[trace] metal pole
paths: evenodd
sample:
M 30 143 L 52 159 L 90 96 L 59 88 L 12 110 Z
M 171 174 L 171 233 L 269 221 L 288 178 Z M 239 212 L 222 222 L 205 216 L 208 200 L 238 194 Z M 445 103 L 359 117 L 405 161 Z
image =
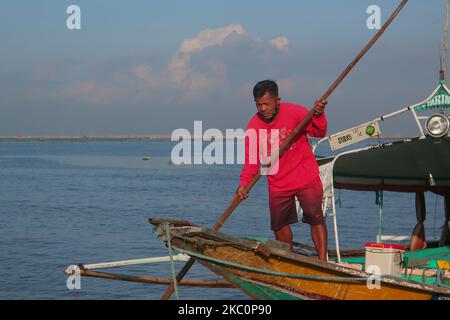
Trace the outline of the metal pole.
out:
M 382 243 L 382 233 L 383 215 L 383 205 L 384 201 L 383 196 L 383 191 L 379 191 L 378 194 L 377 200 L 379 207 L 379 221 L 378 232 L 377 243 Z

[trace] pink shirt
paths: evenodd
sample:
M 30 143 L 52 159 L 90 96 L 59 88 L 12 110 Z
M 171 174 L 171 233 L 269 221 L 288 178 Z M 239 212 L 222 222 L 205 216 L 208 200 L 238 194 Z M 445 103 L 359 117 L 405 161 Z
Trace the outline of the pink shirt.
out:
M 301 188 L 319 176 L 319 171 L 317 162 L 313 154 L 306 135 L 307 134 L 312 137 L 325 137 L 327 129 L 327 119 L 323 112 L 320 116 L 315 117 L 298 133 L 290 147 L 279 160 L 278 172 L 272 175 L 268 175 L 268 181 L 269 191 L 292 191 Z M 279 129 L 279 143 L 281 144 L 306 115 L 308 111 L 305 107 L 291 103 L 285 102 L 281 102 L 279 106 L 279 111 L 274 121 L 267 123 L 260 119 L 257 113 L 250 120 L 246 129 L 254 129 L 257 134 L 257 138 L 259 142 L 261 129 L 266 129 L 269 138 L 271 135 L 271 130 L 275 129 Z M 245 138 L 245 161 L 240 178 L 240 186 L 247 185 L 260 168 L 259 163 L 249 161 L 249 137 Z M 259 156 L 259 143 L 258 144 L 257 151 Z

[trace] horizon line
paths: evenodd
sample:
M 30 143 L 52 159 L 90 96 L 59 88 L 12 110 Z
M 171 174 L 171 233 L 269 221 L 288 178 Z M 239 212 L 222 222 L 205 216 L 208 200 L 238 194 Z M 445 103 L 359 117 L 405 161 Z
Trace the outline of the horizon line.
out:
M 119 141 L 136 140 L 159 141 L 175 141 L 173 142 L 184 140 L 196 140 L 213 141 L 210 139 L 205 139 L 201 136 L 192 136 L 178 137 L 181 139 L 173 140 L 171 139 L 171 135 L 167 134 L 136 135 L 111 134 L 109 135 L 24 135 L 0 135 L 0 141 Z M 370 139 L 375 139 L 379 138 L 384 139 L 393 139 L 406 138 L 406 136 L 400 135 L 381 135 L 378 137 L 374 137 Z M 225 135 L 224 140 L 232 140 L 239 139 L 239 137 L 233 137 L 233 139 L 227 138 Z

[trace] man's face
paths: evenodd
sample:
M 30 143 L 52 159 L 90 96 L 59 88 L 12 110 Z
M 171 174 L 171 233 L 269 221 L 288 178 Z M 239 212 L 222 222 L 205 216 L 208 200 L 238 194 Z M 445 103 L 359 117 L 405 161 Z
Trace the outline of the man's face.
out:
M 256 106 L 259 114 L 264 120 L 269 120 L 273 117 L 277 107 L 280 100 L 280 98 L 278 97 L 274 97 L 268 92 L 266 92 L 262 97 L 258 98 L 255 99 Z

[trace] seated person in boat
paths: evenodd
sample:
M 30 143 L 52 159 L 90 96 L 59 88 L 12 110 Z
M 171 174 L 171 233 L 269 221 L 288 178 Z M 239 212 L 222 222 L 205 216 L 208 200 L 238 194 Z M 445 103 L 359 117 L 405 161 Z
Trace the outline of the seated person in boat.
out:
M 292 246 L 293 237 L 290 224 L 298 222 L 295 198 L 296 196 L 303 210 L 303 216 L 302 221 L 310 225 L 312 238 L 320 260 L 326 260 L 327 244 L 327 230 L 322 211 L 322 206 L 323 187 L 320 179 L 318 164 L 313 154 L 306 135 L 313 137 L 325 137 L 327 128 L 327 121 L 324 111 L 327 101 L 316 101 L 314 107 L 314 116 L 297 135 L 276 164 L 271 164 L 270 169 L 267 174 L 268 178 L 269 200 L 271 227 L 277 240 L 287 243 Z M 257 112 L 250 120 L 247 126 L 245 142 L 245 161 L 240 178 L 240 184 L 236 192 L 242 200 L 247 198 L 248 194 L 244 188 L 258 172 L 261 153 L 265 154 L 263 149 L 273 150 L 271 143 L 280 145 L 307 114 L 308 110 L 304 107 L 293 103 L 281 102 L 276 82 L 269 80 L 264 80 L 256 84 L 253 89 L 253 94 L 256 105 Z M 251 138 L 250 132 L 256 133 L 256 140 Z M 267 158 L 271 156 L 271 151 L 266 151 Z M 251 143 L 256 143 L 256 147 L 252 147 Z

